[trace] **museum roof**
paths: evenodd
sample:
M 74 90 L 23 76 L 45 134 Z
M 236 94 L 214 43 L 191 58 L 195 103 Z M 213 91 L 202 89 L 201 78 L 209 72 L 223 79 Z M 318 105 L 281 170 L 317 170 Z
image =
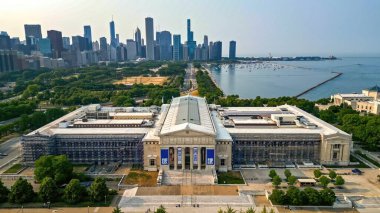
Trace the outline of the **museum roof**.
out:
M 215 135 L 215 131 L 214 127 L 206 101 L 206 99 L 198 97 L 191 96 L 187 95 L 189 96 L 185 96 L 174 98 L 172 100 L 164 121 L 160 134 L 163 135 L 181 131 L 194 131 L 203 133 L 211 135 Z
M 322 120 L 302 110 L 295 106 L 287 105 L 284 105 L 276 107 L 270 107 L 269 109 L 266 107 L 227 107 L 219 109 L 219 113 L 222 115 L 231 114 L 230 110 L 234 111 L 234 114 L 239 114 L 238 111 L 243 111 L 245 115 L 255 115 L 259 112 L 267 111 L 271 111 L 278 116 L 280 116 L 279 112 L 282 112 L 285 117 L 291 114 L 298 118 L 302 118 L 304 123 L 299 122 L 299 125 L 294 124 L 286 126 L 268 126 L 262 125 L 258 127 L 248 126 L 230 127 L 226 128 L 229 133 L 234 134 L 301 134 L 319 134 L 328 135 L 339 134 L 347 136 L 351 136 L 349 134 Z M 271 121 L 260 119 L 252 119 L 244 120 L 232 118 L 232 122 L 236 120 L 237 123 L 245 123 L 262 124 L 266 124 Z

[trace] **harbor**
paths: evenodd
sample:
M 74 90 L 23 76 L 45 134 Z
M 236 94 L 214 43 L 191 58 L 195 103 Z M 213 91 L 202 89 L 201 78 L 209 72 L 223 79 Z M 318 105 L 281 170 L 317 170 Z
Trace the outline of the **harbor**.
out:
M 211 64 L 205 67 L 207 71 L 211 74 L 213 80 L 226 95 L 238 95 L 242 98 L 255 98 L 258 96 L 265 98 L 275 98 L 285 96 L 303 98 L 310 100 L 316 100 L 329 97 L 333 94 L 340 93 L 348 93 L 359 92 L 370 85 L 374 85 L 379 84 L 380 80 L 379 70 L 380 66 L 380 58 L 343 58 L 339 60 L 305 61 L 284 61 L 243 63 L 229 64 Z

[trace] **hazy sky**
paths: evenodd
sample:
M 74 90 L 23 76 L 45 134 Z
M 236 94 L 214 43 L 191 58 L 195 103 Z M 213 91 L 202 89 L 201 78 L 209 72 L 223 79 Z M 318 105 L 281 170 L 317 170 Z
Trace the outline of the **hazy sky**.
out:
M 203 42 L 203 35 L 208 35 L 210 41 L 222 40 L 223 44 L 223 55 L 228 54 L 228 41 L 237 40 L 237 55 L 242 56 L 266 56 L 270 53 L 275 56 L 280 55 L 298 55 L 302 54 L 323 55 L 371 55 L 380 56 L 380 0 L 317 0 L 313 1 L 299 0 L 165 0 L 1 0 L 0 15 L 0 31 L 7 31 L 11 37 L 19 37 L 25 40 L 23 24 L 41 24 L 44 37 L 47 30 L 53 29 L 62 31 L 64 36 L 83 35 L 83 25 L 92 25 L 93 40 L 97 40 L 102 36 L 106 36 L 109 42 L 109 22 L 113 14 L 117 32 L 120 36 L 120 40 L 124 43 L 126 38 L 132 38 L 137 25 L 141 29 L 144 38 L 145 32 L 144 18 L 148 16 L 153 17 L 155 29 L 168 30 L 173 34 L 182 33 L 182 41 L 186 41 L 186 19 L 191 17 L 195 39 L 199 42 Z

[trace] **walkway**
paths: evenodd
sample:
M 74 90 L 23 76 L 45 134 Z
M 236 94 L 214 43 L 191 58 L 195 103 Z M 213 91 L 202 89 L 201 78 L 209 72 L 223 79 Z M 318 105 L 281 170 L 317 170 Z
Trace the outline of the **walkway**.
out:
M 162 184 L 165 185 L 210 185 L 214 184 L 213 178 L 212 171 L 202 170 L 168 170 L 170 171 L 166 171 L 163 173 L 163 177 Z

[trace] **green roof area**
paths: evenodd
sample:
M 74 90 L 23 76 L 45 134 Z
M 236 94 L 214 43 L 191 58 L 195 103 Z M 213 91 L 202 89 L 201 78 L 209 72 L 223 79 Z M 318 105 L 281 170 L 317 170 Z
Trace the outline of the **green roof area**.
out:
M 200 118 L 199 110 L 198 105 L 198 100 L 194 98 L 190 97 L 186 97 L 180 99 L 178 111 L 176 121 L 176 125 L 186 123 L 192 123 L 194 124 L 201 125 Z
M 367 89 L 369 91 L 373 91 L 380 92 L 380 87 L 377 85 L 376 85 L 372 87 Z

